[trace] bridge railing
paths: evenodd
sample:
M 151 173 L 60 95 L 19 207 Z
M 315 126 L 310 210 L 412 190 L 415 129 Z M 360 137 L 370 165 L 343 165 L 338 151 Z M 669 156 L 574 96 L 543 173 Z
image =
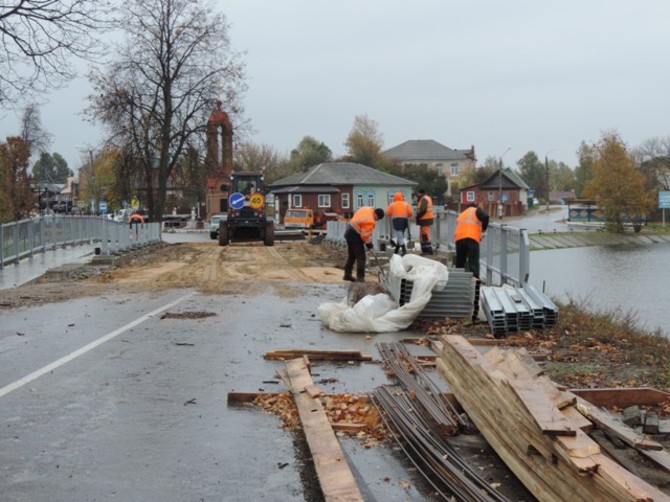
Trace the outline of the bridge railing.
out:
M 528 281 L 530 270 L 530 242 L 527 230 L 517 228 L 504 224 L 492 222 L 489 226 L 480 246 L 480 266 L 487 285 L 497 285 L 508 284 L 514 286 L 521 286 Z M 455 251 L 454 233 L 458 212 L 448 210 L 446 211 L 436 211 L 436 217 L 431 230 L 433 244 L 437 252 L 447 254 L 448 258 L 452 256 Z M 345 245 L 344 234 L 348 222 L 330 221 L 327 225 L 327 241 L 341 245 Z M 385 219 L 374 229 L 373 238 L 378 250 L 380 242 L 388 242 L 392 237 L 390 222 Z M 416 243 L 419 239 L 419 227 L 412 223 L 410 227 L 410 234 Z
M 108 255 L 141 247 L 161 240 L 161 229 L 159 223 L 147 223 L 130 226 L 126 223 L 118 223 L 109 219 L 95 216 L 72 216 L 51 215 L 42 217 L 26 219 L 15 222 L 0 224 L 0 270 L 8 264 L 17 263 L 24 258 L 59 247 L 73 246 L 88 243 L 100 243 L 100 254 Z

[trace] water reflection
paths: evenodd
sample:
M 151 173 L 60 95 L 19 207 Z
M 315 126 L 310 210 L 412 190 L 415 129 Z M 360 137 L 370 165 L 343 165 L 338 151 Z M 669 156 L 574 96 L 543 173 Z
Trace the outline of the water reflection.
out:
M 613 309 L 618 308 L 625 312 L 635 312 L 640 324 L 650 329 L 661 328 L 666 335 L 670 336 L 670 311 L 667 307 L 670 282 L 670 244 L 652 244 L 643 246 L 592 247 L 554 250 L 534 251 L 530 253 L 530 283 L 541 289 L 551 296 L 564 301 L 570 298 L 585 301 L 597 308 Z

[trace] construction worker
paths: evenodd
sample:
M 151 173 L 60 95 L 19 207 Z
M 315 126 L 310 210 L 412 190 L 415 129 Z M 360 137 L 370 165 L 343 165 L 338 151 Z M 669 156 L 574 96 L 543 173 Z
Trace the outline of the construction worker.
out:
M 419 189 L 418 193 L 419 197 L 417 204 L 417 209 L 416 222 L 420 229 L 420 242 L 422 254 L 433 254 L 432 244 L 431 243 L 431 228 L 434 218 L 432 199 L 427 195 L 424 189 Z
M 480 244 L 481 240 L 484 236 L 489 223 L 489 215 L 475 202 L 471 202 L 461 213 L 457 218 L 455 232 L 455 245 L 456 251 L 455 268 L 465 268 L 466 263 L 475 278 L 479 280 L 480 270 Z
M 394 201 L 387 207 L 386 214 L 392 219 L 392 223 L 395 239 L 395 248 L 394 253 L 403 256 L 406 254 L 406 248 L 404 236 L 409 227 L 409 219 L 412 215 L 412 209 L 410 204 L 405 201 L 402 192 L 396 192 L 394 195 Z
M 365 278 L 365 270 L 366 258 L 365 247 L 369 250 L 373 249 L 372 235 L 377 221 L 383 219 L 385 213 L 383 209 L 364 206 L 357 210 L 354 214 L 345 232 L 344 236 L 347 243 L 348 257 L 345 267 L 343 280 L 355 282 L 364 282 Z M 352 274 L 354 263 L 356 264 L 357 275 L 355 280 Z

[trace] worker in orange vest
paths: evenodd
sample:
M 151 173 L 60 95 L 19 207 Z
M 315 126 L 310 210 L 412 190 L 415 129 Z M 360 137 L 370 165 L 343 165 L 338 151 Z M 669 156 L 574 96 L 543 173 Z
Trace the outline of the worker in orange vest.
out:
M 417 204 L 417 209 L 416 222 L 420 229 L 420 242 L 422 254 L 433 254 L 433 251 L 431 241 L 431 232 L 430 230 L 434 220 L 432 199 L 427 195 L 424 189 L 419 189 L 418 193 L 419 197 Z
M 405 201 L 402 192 L 396 192 L 394 195 L 394 201 L 387 207 L 386 214 L 391 218 L 395 239 L 395 248 L 394 253 L 404 256 L 406 253 L 406 248 L 404 236 L 409 227 L 409 219 L 412 215 L 412 208 L 410 204 Z
M 484 236 L 489 223 L 489 215 L 473 201 L 461 213 L 457 218 L 454 237 L 455 237 L 456 258 L 455 263 L 455 268 L 465 268 L 466 262 L 475 279 L 479 279 L 480 269 L 480 244 L 481 240 Z
M 344 236 L 347 243 L 348 253 L 348 258 L 345 266 L 343 280 L 350 281 L 364 282 L 365 278 L 365 270 L 366 258 L 365 247 L 369 250 L 373 249 L 372 235 L 377 221 L 383 219 L 385 213 L 383 209 L 364 206 L 357 210 L 354 214 L 345 232 Z M 355 280 L 352 274 L 354 263 L 356 263 L 357 275 Z

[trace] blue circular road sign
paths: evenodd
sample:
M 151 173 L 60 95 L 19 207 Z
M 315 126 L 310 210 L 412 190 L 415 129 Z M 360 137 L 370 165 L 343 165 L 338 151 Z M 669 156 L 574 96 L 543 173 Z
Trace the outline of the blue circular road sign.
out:
M 238 192 L 234 192 L 236 193 L 231 194 L 228 201 L 230 206 L 234 209 L 241 209 L 244 205 L 245 200 L 245 196 L 242 193 Z

